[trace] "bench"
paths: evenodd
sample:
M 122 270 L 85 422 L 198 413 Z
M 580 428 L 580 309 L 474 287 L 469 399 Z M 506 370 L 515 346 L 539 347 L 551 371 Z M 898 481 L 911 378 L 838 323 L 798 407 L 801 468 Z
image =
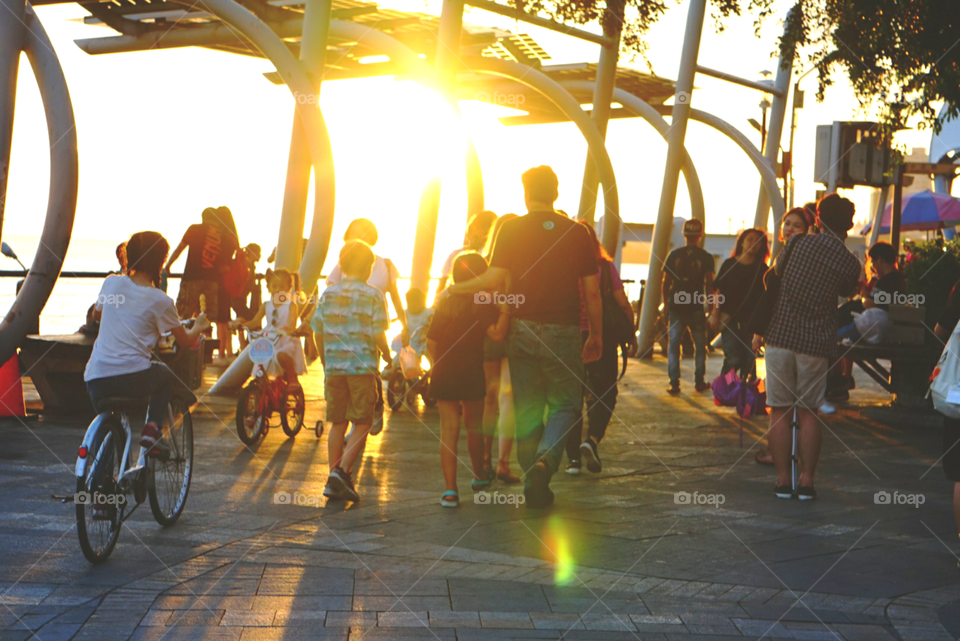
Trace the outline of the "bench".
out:
M 861 343 L 853 346 L 839 344 L 839 355 L 850 359 L 888 392 L 894 395 L 894 404 L 903 407 L 925 407 L 930 403 L 925 399 L 929 385 L 929 377 L 941 354 L 939 346 L 871 345 Z M 889 369 L 880 364 L 880 360 L 890 361 Z
M 83 374 L 96 337 L 78 333 L 66 335 L 28 335 L 21 344 L 20 355 L 22 366 L 30 377 L 43 403 L 45 412 L 74 413 L 84 416 L 92 415 L 94 410 L 88 396 L 83 378 Z

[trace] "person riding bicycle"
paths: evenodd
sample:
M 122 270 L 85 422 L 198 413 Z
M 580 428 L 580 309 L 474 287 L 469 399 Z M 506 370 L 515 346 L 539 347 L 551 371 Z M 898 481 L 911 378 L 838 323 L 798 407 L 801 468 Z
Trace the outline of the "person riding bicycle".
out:
M 264 334 L 272 338 L 275 334 L 276 361 L 282 369 L 288 389 L 299 387 L 298 376 L 307 373 L 306 362 L 301 341 L 297 338 L 299 313 L 297 301 L 300 294 L 299 274 L 285 269 L 268 270 L 265 275 L 269 296 L 251 320 L 238 319 L 230 324 L 232 330 L 242 326 L 258 326 L 262 320 L 267 319 Z M 280 374 L 272 362 L 267 373 L 273 377 Z
M 203 311 L 198 315 L 192 328 L 186 329 L 181 323 L 173 300 L 159 289 L 160 275 L 169 251 L 168 241 L 158 232 L 146 231 L 133 234 L 127 243 L 128 272 L 124 275 L 111 275 L 106 278 L 100 290 L 93 314 L 100 324 L 100 329 L 84 374 L 87 390 L 95 410 L 102 399 L 110 397 L 149 398 L 146 421 L 139 442 L 142 447 L 152 449 L 162 437 L 161 427 L 177 382 L 177 376 L 164 364 L 153 360 L 153 352 L 162 334 L 170 332 L 180 346 L 190 347 L 210 325 Z M 195 403 L 197 398 L 190 392 L 187 405 Z

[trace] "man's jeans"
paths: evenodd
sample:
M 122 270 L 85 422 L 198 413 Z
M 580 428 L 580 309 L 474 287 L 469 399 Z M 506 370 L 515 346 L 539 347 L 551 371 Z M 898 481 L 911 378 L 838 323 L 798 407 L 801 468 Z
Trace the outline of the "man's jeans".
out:
M 541 459 L 547 463 L 551 474 L 557 472 L 567 436 L 577 423 L 581 413 L 584 373 L 579 326 L 538 323 L 525 320 L 515 320 L 511 325 L 508 336 L 507 351 L 512 382 L 515 409 L 517 452 L 519 463 L 524 472 L 528 471 Z
M 668 373 L 671 384 L 679 384 L 680 378 L 680 343 L 685 329 L 689 327 L 695 346 L 695 382 L 700 383 L 705 382 L 706 340 L 706 326 L 705 315 L 701 309 L 695 309 L 688 312 L 676 313 L 672 308 L 669 312 L 669 340 Z

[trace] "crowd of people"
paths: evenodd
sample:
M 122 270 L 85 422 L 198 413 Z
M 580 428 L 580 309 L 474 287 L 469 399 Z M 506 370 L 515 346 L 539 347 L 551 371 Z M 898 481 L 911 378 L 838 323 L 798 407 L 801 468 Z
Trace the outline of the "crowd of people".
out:
M 150 360 L 158 335 L 169 331 L 184 346 L 216 324 L 221 358 L 232 354 L 232 332 L 265 324 L 282 333 L 275 374 L 293 388 L 308 367 L 300 337 L 312 339 L 323 365 L 330 474 L 323 494 L 332 500 L 360 500 L 353 479 L 368 437 L 383 430 L 384 399 L 381 365 L 396 369 L 402 349 L 429 360 L 429 396 L 439 404 L 442 506 L 459 506 L 458 449 L 461 426 L 465 429 L 472 491 L 484 491 L 497 482 L 522 485 L 527 506 L 552 505 L 551 480 L 567 455 L 566 473 L 602 472 L 600 445 L 614 414 L 618 393 L 618 347 L 626 356 L 636 353 L 636 337 L 618 345 L 607 329 L 612 309 L 633 323 L 634 315 L 617 268 L 591 227 L 554 209 L 560 184 L 551 167 L 538 166 L 522 174 L 526 215 L 479 213 L 469 220 L 463 245 L 449 253 L 432 307 L 424 290 L 410 289 L 402 300 L 398 287 L 399 271 L 391 260 L 374 253 L 378 232 L 372 221 L 359 217 L 348 225 L 338 258 L 315 305 L 304 306 L 298 273 L 281 268 L 257 275 L 258 245 L 240 248 L 232 215 L 227 207 L 207 208 L 170 254 L 168 242 L 157 232 L 139 232 L 117 250 L 121 272 L 105 281 L 99 301 L 121 295 L 136 305 L 94 306 L 90 313 L 101 328 L 84 376 L 93 402 L 108 396 L 149 395 L 150 407 L 139 443 L 152 448 L 162 436 L 159 426 L 175 380 L 167 368 Z M 820 414 L 836 411 L 827 399 L 840 397 L 852 387 L 851 363 L 839 355 L 838 345 L 881 339 L 890 305 L 906 287 L 895 247 L 880 241 L 869 248 L 865 268 L 844 243 L 854 219 L 854 204 L 834 193 L 817 202 L 789 210 L 779 222 L 779 252 L 772 257 L 766 231 L 748 228 L 738 235 L 732 255 L 716 271 L 714 257 L 702 248 L 703 222 L 689 219 L 683 226 L 684 245 L 670 253 L 664 264 L 662 311 L 669 318 L 668 394 L 681 394 L 680 343 L 688 331 L 695 349 L 694 388 L 698 393 L 711 388 L 705 377 L 708 332 L 720 333 L 723 355 L 721 375 L 756 382 L 758 355 L 764 356 L 769 449 L 757 454 L 756 461 L 776 468 L 775 496 L 813 501 L 821 443 Z M 960 283 L 934 331 L 945 340 L 960 319 Z M 184 251 L 188 254 L 176 303 L 162 292 L 166 274 Z M 943 459 L 960 504 L 960 453 Z M 799 478 L 794 488 L 790 475 L 792 425 L 796 425 Z M 945 444 L 948 454 L 960 441 L 960 420 L 949 422 Z M 390 305 L 403 330 L 390 348 L 386 335 L 391 323 Z M 516 451 L 519 475 L 511 467 L 511 453 Z M 188 330 L 179 319 L 197 318 Z M 261 299 L 261 277 L 270 295 Z

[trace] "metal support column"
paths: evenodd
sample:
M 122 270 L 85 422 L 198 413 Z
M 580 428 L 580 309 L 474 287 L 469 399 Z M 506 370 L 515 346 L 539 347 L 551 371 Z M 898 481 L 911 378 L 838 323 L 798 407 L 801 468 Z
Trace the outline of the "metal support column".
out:
M 877 242 L 881 233 L 883 214 L 890 196 L 891 186 L 885 185 L 879 189 L 877 207 L 875 212 L 868 245 L 868 248 Z
M 423 190 L 416 229 L 411 270 L 411 286 L 426 291 L 430 281 L 439 211 L 441 185 L 438 178 L 433 178 Z M 459 60 L 460 39 L 464 6 L 463 0 L 444 0 L 439 23 L 437 49 L 434 64 L 434 79 L 437 88 L 442 94 L 455 81 Z
M 792 49 L 786 53 L 786 57 L 781 56 L 778 61 L 778 67 L 774 85 L 777 93 L 773 94 L 769 125 L 763 151 L 763 155 L 775 173 L 779 157 L 779 153 L 783 127 L 785 119 L 792 72 L 794 54 Z M 764 230 L 768 228 L 770 204 L 765 187 L 761 184 L 758 196 L 754 226 Z M 785 29 L 789 27 L 792 16 L 792 11 L 787 17 Z M 781 215 L 785 212 L 775 212 L 774 219 Z
M 4 219 L 6 194 L 9 171 L 19 63 L 20 55 L 25 43 L 25 32 L 24 21 L 26 0 L 0 0 L 4 8 L 0 13 L 0 233 Z
M 610 45 L 601 47 L 594 86 L 591 115 L 600 133 L 601 137 L 605 138 L 616 81 L 623 13 L 623 4 L 621 0 L 611 3 L 606 10 L 603 22 L 604 35 L 612 41 Z M 595 213 L 600 182 L 599 174 L 592 156 L 588 152 L 585 164 L 580 197 L 578 218 L 593 224 L 595 220 Z M 607 251 L 614 255 L 617 248 L 607 246 Z M 606 240 L 606 233 L 601 236 Z
M 276 266 L 296 270 L 300 266 L 305 218 L 311 170 L 311 158 L 308 144 L 300 117 L 295 109 L 288 160 L 288 166 L 277 245 Z M 324 60 L 331 16 L 331 0 L 305 0 L 305 4 L 300 53 L 300 61 L 312 83 L 316 93 L 312 101 L 319 109 L 319 96 L 324 67 Z
M 654 335 L 661 297 L 663 265 L 668 253 L 681 164 L 684 156 L 684 142 L 695 76 L 707 0 L 690 0 L 679 69 L 676 84 L 676 93 L 673 108 L 658 214 L 654 229 L 647 284 L 641 312 L 639 346 L 639 354 L 645 354 L 650 350 L 657 337 Z

